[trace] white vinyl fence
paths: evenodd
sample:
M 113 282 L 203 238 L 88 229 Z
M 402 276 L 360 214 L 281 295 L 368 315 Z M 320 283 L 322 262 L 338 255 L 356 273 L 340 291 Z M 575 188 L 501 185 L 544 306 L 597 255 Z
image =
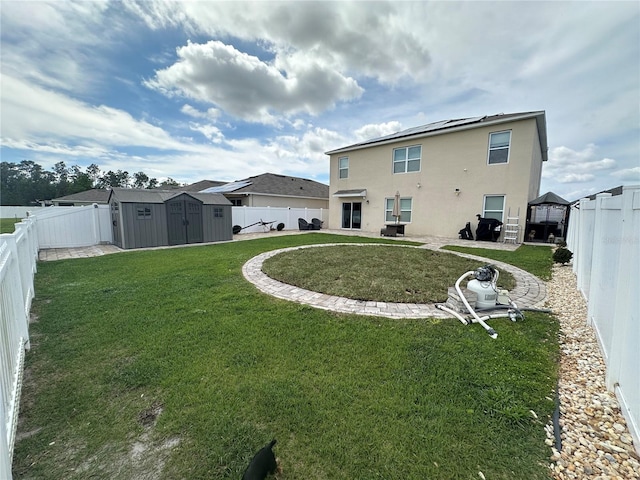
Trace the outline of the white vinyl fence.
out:
M 40 248 L 68 248 L 89 246 L 113 242 L 109 205 L 94 205 L 90 206 L 74 207 L 48 207 L 29 214 L 37 220 L 37 229 Z M 265 207 L 232 207 L 232 224 L 243 227 L 240 234 L 246 233 L 265 232 L 281 223 L 285 225 L 285 230 L 298 230 L 298 218 L 303 218 L 309 222 L 315 217 L 327 223 L 329 210 L 325 209 Z
M 23 370 L 25 349 L 30 349 L 28 327 L 31 302 L 34 296 L 34 278 L 38 253 L 38 238 L 34 219 L 27 219 L 15 224 L 14 234 L 0 234 L 0 448 L 0 479 L 11 479 L 11 465 L 16 431 Z
M 242 227 L 241 233 L 251 233 L 269 231 L 269 225 L 262 225 L 262 221 L 270 223 L 272 228 L 276 228 L 279 223 L 285 224 L 284 230 L 298 230 L 298 219 L 302 218 L 310 223 L 313 218 L 317 218 L 328 224 L 328 209 L 297 208 L 281 207 L 246 207 L 232 207 L 232 224 Z
M 573 269 L 576 274 L 578 287 L 588 303 L 588 322 L 595 330 L 607 367 L 606 380 L 608 389 L 614 391 L 619 400 L 636 447 L 640 447 L 640 186 L 623 187 L 623 195 L 599 194 L 595 200 L 583 199 L 571 209 L 567 246 L 573 253 Z
M 103 243 L 112 243 L 112 232 L 110 214 L 110 206 L 94 204 L 89 206 L 69 207 L 51 207 L 31 213 L 31 217 L 35 217 L 37 221 L 37 229 L 40 248 L 69 248 L 91 246 Z

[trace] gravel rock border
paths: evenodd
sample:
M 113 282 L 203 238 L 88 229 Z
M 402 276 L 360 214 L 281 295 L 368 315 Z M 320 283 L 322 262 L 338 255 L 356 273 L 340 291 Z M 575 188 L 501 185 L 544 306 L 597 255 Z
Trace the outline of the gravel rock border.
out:
M 570 266 L 554 265 L 551 281 L 547 283 L 547 306 L 552 309 L 560 324 L 560 359 L 558 392 L 560 407 L 559 421 L 561 442 L 561 451 L 556 450 L 553 424 L 546 425 L 547 442 L 552 451 L 550 467 L 552 478 L 560 480 L 575 479 L 590 479 L 597 480 L 640 479 L 640 458 L 633 447 L 633 441 L 615 395 L 607 390 L 605 382 L 605 366 L 594 330 L 587 322 L 587 305 L 577 288 L 576 278 Z

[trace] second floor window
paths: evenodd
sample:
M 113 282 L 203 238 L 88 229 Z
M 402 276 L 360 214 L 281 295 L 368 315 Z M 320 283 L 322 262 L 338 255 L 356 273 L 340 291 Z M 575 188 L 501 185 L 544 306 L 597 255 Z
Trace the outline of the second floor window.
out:
M 511 132 L 509 131 L 490 133 L 489 143 L 488 164 L 499 164 L 508 162 L 510 145 Z
M 339 169 L 339 178 L 342 179 L 348 178 L 349 168 L 349 158 L 347 157 L 341 157 L 338 159 Z
M 397 148 L 393 150 L 393 173 L 401 173 L 416 172 L 420 171 L 421 165 L 421 146 L 413 146 L 407 147 Z

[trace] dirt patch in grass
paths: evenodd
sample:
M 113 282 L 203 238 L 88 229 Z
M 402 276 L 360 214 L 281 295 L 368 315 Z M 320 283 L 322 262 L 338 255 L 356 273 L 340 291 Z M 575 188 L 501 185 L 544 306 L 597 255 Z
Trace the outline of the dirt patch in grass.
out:
M 150 407 L 141 411 L 137 418 L 138 423 L 144 427 L 144 431 L 140 435 L 128 442 L 128 447 L 120 450 L 117 445 L 107 444 L 100 451 L 83 462 L 74 472 L 79 478 L 96 477 L 115 479 L 148 480 L 160 478 L 172 450 L 179 446 L 181 442 L 181 438 L 177 436 L 159 440 L 154 437 L 154 430 L 159 417 L 163 411 L 163 404 L 156 400 Z

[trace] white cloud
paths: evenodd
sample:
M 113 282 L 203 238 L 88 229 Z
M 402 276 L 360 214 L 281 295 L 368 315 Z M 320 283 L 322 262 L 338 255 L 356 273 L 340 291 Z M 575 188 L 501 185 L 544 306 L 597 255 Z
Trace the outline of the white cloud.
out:
M 588 174 L 566 173 L 555 179 L 560 183 L 581 183 L 588 182 L 596 178 L 596 176 L 592 174 Z
M 144 82 L 146 86 L 169 96 L 178 95 L 219 106 L 227 113 L 248 121 L 269 124 L 278 124 L 277 114 L 289 115 L 301 112 L 316 114 L 334 106 L 337 101 L 347 101 L 361 96 L 362 90 L 352 78 L 347 78 L 313 60 L 307 60 L 288 65 L 288 70 L 283 73 L 278 67 L 262 61 L 257 57 L 239 51 L 231 45 L 226 45 L 219 41 L 210 41 L 205 44 L 190 43 L 177 49 L 178 61 L 169 67 L 156 71 L 155 77 Z
M 215 126 L 211 125 L 204 125 L 196 123 L 190 123 L 190 129 L 201 133 L 207 138 L 214 143 L 220 143 L 224 140 L 224 136 L 220 129 Z
M 134 119 L 128 112 L 103 105 L 93 106 L 4 74 L 2 80 L 2 117 L 12 121 L 3 121 L 1 134 L 3 146 L 31 150 L 36 149 L 57 148 L 64 143 L 70 148 L 74 145 L 89 147 L 107 148 L 127 146 L 147 147 L 157 149 L 194 150 L 192 145 L 179 141 L 173 138 L 164 130 L 147 122 Z
M 13 2 L 2 2 L 2 54 L 1 59 L 3 74 L 18 76 L 43 85 L 68 91 L 83 92 L 95 87 L 98 75 L 84 68 L 88 64 L 92 64 L 95 71 L 101 71 L 102 56 L 97 54 L 120 32 L 120 23 L 114 18 L 110 21 L 108 31 L 100 28 L 103 17 L 108 7 L 107 1 L 75 2 Z
M 364 141 L 398 132 L 403 128 L 399 121 L 392 121 L 387 123 L 377 124 L 368 124 L 354 131 L 356 141 Z
M 430 53 L 420 38 L 424 29 L 421 25 L 417 27 L 407 4 L 400 8 L 393 2 L 256 2 L 241 4 L 233 2 L 192 2 L 149 1 L 142 3 L 125 2 L 125 6 L 145 21 L 151 29 L 181 25 L 189 31 L 196 31 L 212 37 L 234 37 L 250 42 L 258 41 L 275 56 L 277 66 L 286 65 L 288 70 L 295 64 L 313 59 L 325 69 L 340 72 L 356 71 L 387 83 L 396 83 L 407 78 L 420 79 L 430 64 Z
M 196 118 L 202 118 L 212 120 L 219 118 L 221 114 L 219 110 L 214 108 L 210 108 L 203 112 L 188 104 L 186 104 L 181 108 L 181 112 L 189 116 Z
M 596 173 L 598 173 L 616 168 L 617 163 L 614 159 L 606 158 L 598 159 L 597 148 L 595 144 L 589 144 L 580 152 L 564 146 L 552 148 L 549 153 L 549 159 L 543 166 L 542 178 L 549 179 L 561 183 L 577 183 L 593 181 L 596 177 Z
M 618 179 L 618 180 L 628 182 L 640 182 L 640 167 L 635 167 L 631 168 L 615 171 L 610 174 Z

